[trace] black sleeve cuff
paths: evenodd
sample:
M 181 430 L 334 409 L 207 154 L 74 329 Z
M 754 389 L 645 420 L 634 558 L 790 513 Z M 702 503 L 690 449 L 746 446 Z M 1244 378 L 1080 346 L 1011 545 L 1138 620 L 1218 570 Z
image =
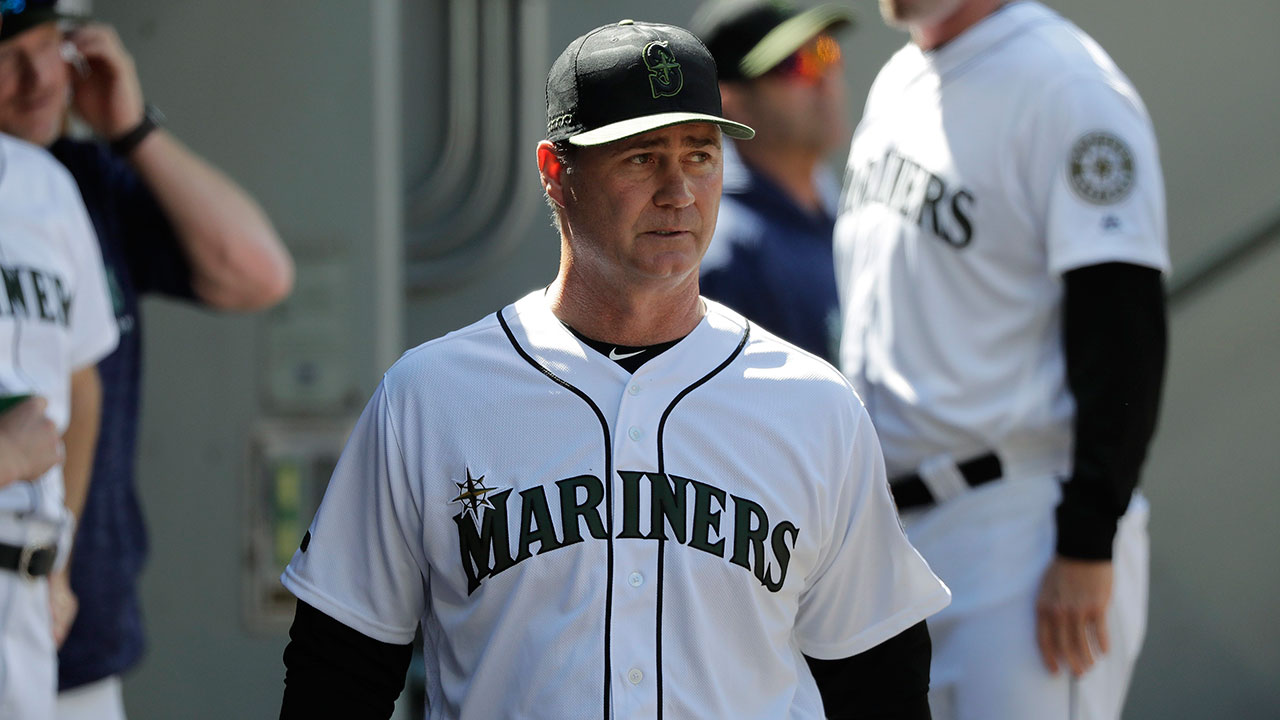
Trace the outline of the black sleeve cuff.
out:
M 819 689 L 828 720 L 931 720 L 928 700 L 931 654 L 931 640 L 924 620 L 898 635 L 858 655 L 838 660 L 821 660 L 805 657 Z
M 1074 479 L 1063 486 L 1063 500 L 1056 510 L 1057 540 L 1057 554 L 1064 557 L 1085 560 L 1111 560 L 1113 543 L 1119 519 L 1109 512 L 1099 510 L 1096 503 L 1092 503 L 1080 497 L 1082 493 L 1072 491 L 1083 486 Z
M 299 600 L 294 621 L 290 631 L 290 640 L 284 652 L 285 687 L 280 720 L 313 720 L 327 717 L 351 720 L 384 720 L 391 717 L 396 699 L 402 690 L 412 654 L 412 644 L 398 645 L 375 640 L 345 625 Z

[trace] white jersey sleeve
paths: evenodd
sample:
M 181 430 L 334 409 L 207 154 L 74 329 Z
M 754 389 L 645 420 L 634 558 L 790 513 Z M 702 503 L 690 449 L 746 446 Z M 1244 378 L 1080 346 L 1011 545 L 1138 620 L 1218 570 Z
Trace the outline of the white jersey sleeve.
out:
M 282 582 L 295 596 L 334 619 L 376 640 L 398 644 L 411 643 L 425 606 L 428 580 L 427 563 L 423 554 L 421 500 L 410 485 L 403 456 L 390 395 L 385 377 L 363 412 L 341 456 L 308 532 L 282 577 Z
M 816 571 L 816 577 L 801 598 L 795 631 L 801 652 L 816 659 L 841 659 L 869 650 L 950 604 L 950 592 L 934 574 L 906 537 L 889 491 L 884 462 L 875 432 L 866 411 L 860 407 L 848 448 L 848 470 L 841 496 L 836 498 L 837 520 Z M 849 628 L 858 629 L 850 636 Z
M 1044 101 L 1038 105 L 1025 155 L 1027 166 L 1021 169 L 1032 191 L 1036 217 L 1043 218 L 1049 270 L 1055 276 L 1083 266 L 1109 262 L 1126 262 L 1168 271 L 1169 263 L 1167 252 L 1164 187 L 1155 134 L 1139 96 L 1116 70 L 1114 78 L 1091 67 L 1091 73 L 1071 76 L 1046 88 Z
M 43 149 L 0 134 L 0 286 L 0 391 L 33 393 L 47 399 L 46 414 L 61 433 L 69 426 L 71 411 L 71 375 L 76 371 L 92 365 L 116 347 L 118 330 L 106 283 L 100 249 L 76 184 L 70 173 Z M 0 510 L 21 514 L 32 513 L 60 524 L 67 518 L 61 466 L 55 466 L 34 482 L 16 484 L 0 489 Z

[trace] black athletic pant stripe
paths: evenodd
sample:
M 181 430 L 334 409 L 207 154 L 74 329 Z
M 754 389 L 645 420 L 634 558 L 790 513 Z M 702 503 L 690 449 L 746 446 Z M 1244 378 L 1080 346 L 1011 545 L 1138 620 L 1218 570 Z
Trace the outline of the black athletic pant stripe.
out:
M 663 720 L 663 673 L 662 650 L 662 625 L 665 549 L 665 538 L 658 540 L 656 607 L 655 626 L 656 630 L 655 649 L 655 665 L 657 672 L 656 684 L 657 720 Z M 665 475 L 665 456 L 663 442 L 666 423 L 674 408 L 684 397 L 722 371 L 740 355 L 750 336 L 750 328 L 748 324 L 739 343 L 732 353 L 718 366 L 706 375 L 681 391 L 665 410 L 660 420 L 656 435 L 659 475 Z M 651 527 L 650 532 L 655 532 Z
M 614 573 L 612 479 L 613 474 L 611 440 L 608 422 L 601 411 L 588 395 L 540 365 L 532 356 L 521 347 L 500 310 L 495 316 L 516 352 L 531 365 L 547 377 L 576 395 L 592 409 L 601 425 L 604 443 L 604 483 L 606 492 L 607 560 L 606 608 L 604 622 L 604 648 L 603 719 L 609 720 L 611 699 L 611 620 L 613 577 Z

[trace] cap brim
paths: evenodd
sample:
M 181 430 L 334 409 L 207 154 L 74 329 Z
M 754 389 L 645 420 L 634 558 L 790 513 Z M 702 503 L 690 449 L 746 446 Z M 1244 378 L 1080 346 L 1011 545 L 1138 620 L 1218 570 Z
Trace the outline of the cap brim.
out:
M 746 79 L 757 78 L 772 69 L 819 34 L 833 27 L 854 24 L 854 17 L 851 12 L 837 5 L 823 5 L 803 12 L 781 23 L 762 38 L 740 61 L 739 70 Z
M 751 139 L 756 132 L 748 126 L 709 114 L 686 112 L 670 112 L 629 119 L 600 127 L 568 138 L 570 144 L 578 146 L 594 146 L 616 141 L 654 130 L 681 124 L 695 122 L 706 122 L 718 125 L 727 136 L 738 139 Z
M 0 27 L 0 42 L 6 41 L 30 29 L 47 23 L 56 21 L 85 22 L 87 18 L 77 15 L 60 12 L 51 7 L 29 7 L 22 12 L 14 14 L 5 14 Z

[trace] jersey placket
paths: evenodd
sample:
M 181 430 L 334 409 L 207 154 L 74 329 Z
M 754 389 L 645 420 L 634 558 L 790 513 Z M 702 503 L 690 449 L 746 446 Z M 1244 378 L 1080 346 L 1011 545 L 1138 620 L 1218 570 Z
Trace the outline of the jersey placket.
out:
M 614 423 L 614 442 L 615 452 L 613 481 L 615 570 L 613 576 L 612 678 L 613 717 L 657 717 L 657 691 L 661 670 L 657 665 L 656 646 L 658 629 L 655 625 L 661 585 L 658 563 L 658 541 L 649 539 L 650 497 L 647 487 L 649 480 L 635 476 L 636 472 L 656 473 L 658 467 L 657 428 L 666 400 L 648 382 L 645 368 L 641 367 L 628 381 L 622 393 Z M 639 529 L 640 538 L 627 531 Z

